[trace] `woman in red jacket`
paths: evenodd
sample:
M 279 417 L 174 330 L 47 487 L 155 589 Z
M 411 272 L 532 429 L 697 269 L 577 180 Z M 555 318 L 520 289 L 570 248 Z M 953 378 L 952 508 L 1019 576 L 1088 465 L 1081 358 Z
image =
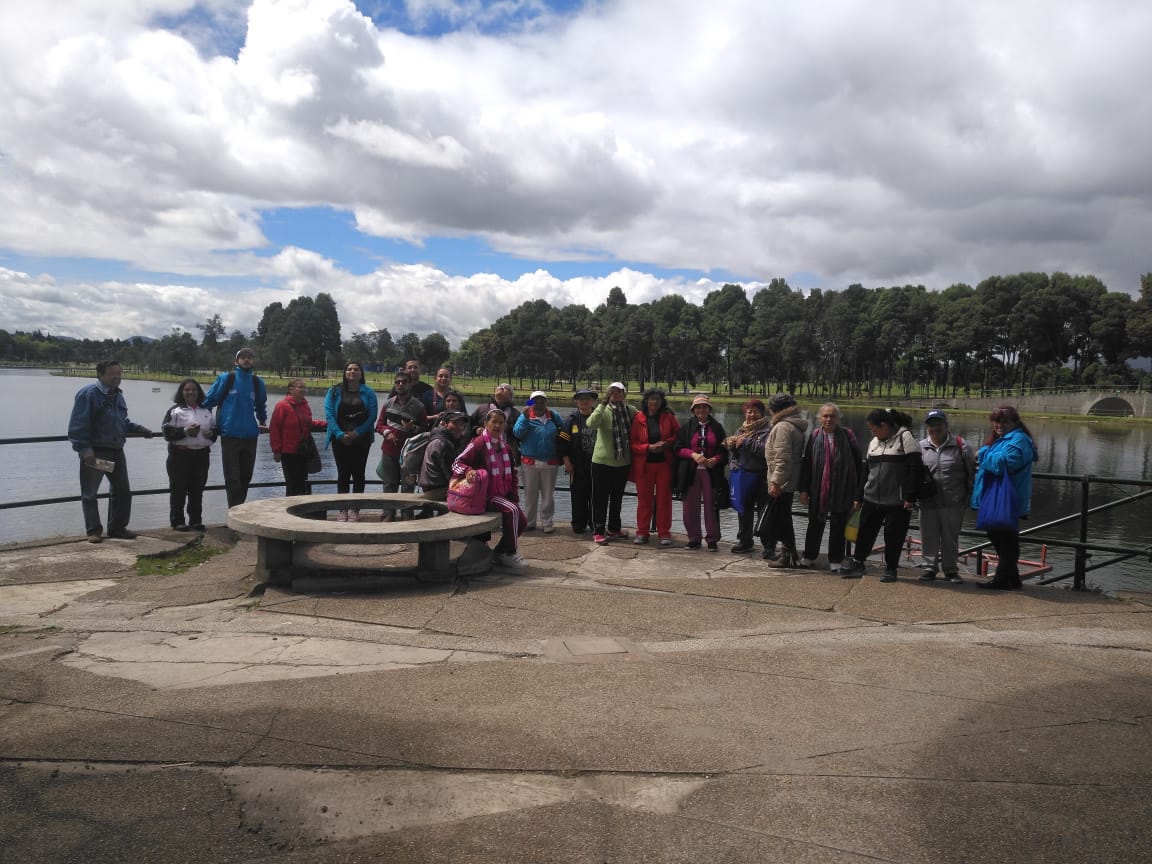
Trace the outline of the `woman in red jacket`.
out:
M 645 394 L 643 411 L 635 415 L 631 428 L 630 441 L 633 458 L 633 478 L 637 491 L 637 528 L 634 543 L 643 544 L 648 542 L 653 513 L 655 509 L 656 529 L 662 546 L 671 546 L 673 464 L 675 459 L 675 444 L 680 425 L 668 405 L 663 391 L 652 389 Z
M 269 437 L 274 460 L 281 464 L 284 476 L 287 496 L 308 494 L 306 459 L 298 454 L 298 448 L 304 434 L 311 435 L 313 431 L 325 431 L 328 423 L 324 420 L 313 420 L 310 406 L 306 397 L 307 387 L 303 379 L 297 378 L 289 382 L 287 394 L 274 408 L 269 425 Z

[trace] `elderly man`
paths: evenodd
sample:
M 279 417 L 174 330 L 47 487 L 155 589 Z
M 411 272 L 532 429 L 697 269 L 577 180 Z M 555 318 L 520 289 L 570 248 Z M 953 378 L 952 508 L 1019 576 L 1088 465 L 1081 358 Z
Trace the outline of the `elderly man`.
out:
M 152 436 L 153 431 L 128 419 L 126 403 L 121 390 L 122 368 L 117 360 L 99 362 L 96 367 L 97 381 L 77 391 L 69 423 L 68 437 L 73 449 L 79 455 L 81 500 L 87 538 L 90 543 L 101 543 L 103 530 L 100 520 L 97 496 L 104 475 L 109 476 L 110 490 L 108 509 L 107 537 L 130 540 L 138 536 L 127 528 L 131 513 L 131 492 L 124 450 L 126 433 L 131 432 Z
M 926 414 L 925 423 L 927 435 L 920 442 L 924 470 L 934 478 L 936 492 L 930 498 L 919 500 L 923 564 L 920 580 L 934 580 L 939 571 L 952 583 L 960 583 L 958 560 L 959 539 L 975 476 L 975 457 L 971 448 L 961 437 L 950 433 L 946 412 L 934 408 Z

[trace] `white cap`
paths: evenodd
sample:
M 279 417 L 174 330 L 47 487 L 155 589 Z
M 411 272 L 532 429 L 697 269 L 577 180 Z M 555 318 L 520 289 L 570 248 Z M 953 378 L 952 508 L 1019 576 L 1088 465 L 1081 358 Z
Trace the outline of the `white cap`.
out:
M 620 390 L 626 393 L 627 391 L 626 386 L 621 382 L 612 382 L 609 386 L 610 389 L 615 388 Z

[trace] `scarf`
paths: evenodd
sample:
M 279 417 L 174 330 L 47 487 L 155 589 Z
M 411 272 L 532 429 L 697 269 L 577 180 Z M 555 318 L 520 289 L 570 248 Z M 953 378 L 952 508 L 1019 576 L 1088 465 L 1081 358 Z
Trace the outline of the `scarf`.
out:
M 822 513 L 827 512 L 826 505 L 831 487 L 834 464 L 836 453 L 836 432 L 829 433 L 822 430 L 825 456 L 822 474 L 820 482 L 819 497 L 817 512 Z
M 486 451 L 486 458 L 489 474 L 489 497 L 505 497 L 513 489 L 515 482 L 513 475 L 509 448 L 503 440 L 494 441 L 486 429 L 481 435 Z
M 734 451 L 744 445 L 751 436 L 764 429 L 770 423 L 770 418 L 766 417 L 762 417 L 752 422 L 745 421 L 734 435 L 730 436 L 725 443 L 727 447 L 730 451 Z
M 630 441 L 630 431 L 631 421 L 625 403 L 609 403 L 609 407 L 612 412 L 614 457 L 618 461 L 622 461 L 631 454 Z

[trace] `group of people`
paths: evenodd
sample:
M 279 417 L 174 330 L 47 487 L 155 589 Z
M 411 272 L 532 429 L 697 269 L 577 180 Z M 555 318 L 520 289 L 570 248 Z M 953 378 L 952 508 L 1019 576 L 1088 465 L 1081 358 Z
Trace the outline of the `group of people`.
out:
M 682 425 L 659 389 L 646 391 L 639 410 L 628 404 L 625 384 L 613 381 L 603 398 L 593 389 L 577 390 L 567 419 L 550 407 L 546 392 L 533 390 L 522 411 L 515 406 L 512 385 L 498 384 L 489 402 L 469 415 L 447 367 L 439 368 L 433 385 L 420 381 L 420 362 L 410 359 L 381 403 L 358 362 L 349 362 L 324 399 L 324 419 L 313 419 L 304 379 L 293 379 L 267 419 L 267 388 L 253 369 L 256 355 L 246 347 L 237 352 L 234 369 L 218 376 L 206 393 L 194 378 L 182 380 L 160 427 L 167 444 L 171 526 L 177 530 L 203 530 L 203 498 L 212 444 L 219 439 L 228 506 L 244 503 L 252 477 L 259 434 L 267 431 L 275 460 L 282 466 L 288 496 L 307 493 L 308 455 L 301 442 L 322 430 L 335 458 L 338 494 L 363 492 L 375 436 L 382 438 L 377 473 L 386 492 L 419 490 L 430 501 L 445 501 L 452 481 L 467 480 L 482 468 L 488 475 L 487 509 L 503 515 L 502 535 L 494 550 L 498 564 L 523 567 L 518 538 L 525 531 L 554 532 L 556 480 L 561 466 L 569 477 L 573 533 L 590 534 L 598 546 L 629 537 L 620 517 L 627 482 L 634 481 L 637 494 L 635 544 L 672 545 L 673 501 L 680 500 L 688 548 L 718 550 L 721 509 L 736 509 L 738 529 L 732 553 L 749 553 L 759 538 L 763 557 L 787 567 L 812 567 L 827 528 L 828 565 L 843 578 L 859 578 L 878 538 L 883 537 L 884 582 L 893 582 L 914 509 L 920 508 L 923 563 L 920 579 L 961 581 L 957 554 L 965 510 L 979 508 L 992 477 L 1008 477 L 1020 518 L 1029 514 L 1035 443 L 1014 407 L 1004 404 L 991 413 L 992 430 L 977 452 L 949 429 L 946 413 L 935 408 L 924 417 L 926 436 L 917 441 L 911 416 L 894 409 L 875 409 L 866 416 L 871 439 L 863 449 L 833 402 L 819 407 L 811 433 L 793 396 L 784 393 L 743 403 L 741 427 L 729 436 L 714 414 L 709 396 L 697 394 Z M 97 381 L 77 392 L 68 436 L 80 459 L 81 500 L 88 540 L 99 543 L 104 533 L 95 498 L 104 475 L 110 482 L 107 536 L 130 539 L 131 496 L 123 448 L 127 433 L 153 434 L 129 419 L 120 386 L 121 364 L 111 360 L 97 365 Z M 981 586 L 1005 591 L 1020 588 L 1018 524 L 988 531 L 998 557 L 996 576 Z M 802 545 L 797 545 L 792 516 L 795 496 L 809 517 Z M 359 510 L 351 506 L 336 513 L 338 521 L 359 521 Z

